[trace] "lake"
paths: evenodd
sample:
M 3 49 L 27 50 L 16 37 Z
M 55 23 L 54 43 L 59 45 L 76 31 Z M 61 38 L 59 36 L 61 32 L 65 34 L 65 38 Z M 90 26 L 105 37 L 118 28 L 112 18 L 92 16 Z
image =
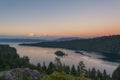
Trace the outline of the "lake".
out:
M 42 64 L 43 64 L 44 61 L 46 64 L 47 65 L 50 61 L 54 61 L 55 57 L 57 57 L 54 53 L 59 50 L 60 50 L 66 53 L 67 54 L 69 55 L 62 58 L 61 59 L 62 63 L 68 65 L 72 66 L 73 65 L 77 66 L 79 62 L 80 61 L 84 61 L 85 64 L 87 69 L 90 68 L 96 67 L 94 68 L 101 70 L 102 72 L 105 68 L 107 72 L 107 73 L 112 74 L 113 71 L 118 67 L 119 63 L 105 61 L 97 58 L 105 57 L 104 56 L 93 53 L 83 52 L 87 55 L 93 56 L 91 57 L 87 56 L 76 53 L 75 52 L 75 51 L 65 49 L 55 48 L 47 48 L 37 47 L 23 46 L 19 46 L 18 43 L 0 43 L 1 44 L 8 44 L 12 47 L 15 47 L 17 49 L 17 53 L 21 56 L 27 56 L 31 59 L 30 60 L 31 63 L 36 65 L 38 62 Z

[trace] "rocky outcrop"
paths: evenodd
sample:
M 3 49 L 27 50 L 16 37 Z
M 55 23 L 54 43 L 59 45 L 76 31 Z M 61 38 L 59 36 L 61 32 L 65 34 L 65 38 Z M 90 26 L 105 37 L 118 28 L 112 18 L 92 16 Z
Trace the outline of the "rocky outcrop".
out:
M 0 77 L 6 78 L 4 79 L 7 80 L 25 80 L 23 79 L 31 80 L 35 80 L 42 76 L 42 74 L 36 70 L 32 70 L 28 68 L 23 68 L 25 69 L 19 68 L 15 68 L 17 69 L 13 69 L 8 71 L 0 72 Z

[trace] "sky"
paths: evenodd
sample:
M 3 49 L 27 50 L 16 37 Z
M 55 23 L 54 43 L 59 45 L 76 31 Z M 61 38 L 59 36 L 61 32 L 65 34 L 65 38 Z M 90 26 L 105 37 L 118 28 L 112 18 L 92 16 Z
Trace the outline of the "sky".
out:
M 84 37 L 88 37 L 110 35 L 120 34 L 120 0 L 0 0 L 0 35 L 19 35 L 38 36 L 65 36 Z

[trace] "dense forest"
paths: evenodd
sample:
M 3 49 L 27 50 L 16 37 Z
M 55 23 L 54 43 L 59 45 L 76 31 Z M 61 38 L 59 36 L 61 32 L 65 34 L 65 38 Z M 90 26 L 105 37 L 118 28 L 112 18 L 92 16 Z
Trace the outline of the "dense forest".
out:
M 69 65 L 62 64 L 60 58 L 55 58 L 54 62 L 50 62 L 47 67 L 44 61 L 43 65 L 42 66 L 39 62 L 37 65 L 33 65 L 30 63 L 29 62 L 29 58 L 27 57 L 18 57 L 20 56 L 16 53 L 16 49 L 11 47 L 8 46 L 10 45 L 0 45 L 0 72 L 3 71 L 12 69 L 17 68 L 22 68 L 26 67 L 28 68 L 37 70 L 43 74 L 43 76 L 42 76 L 38 79 L 36 80 L 120 80 L 119 73 L 120 75 L 120 66 L 115 70 L 112 76 L 108 75 L 105 69 L 102 73 L 100 70 L 96 70 L 95 68 L 91 69 L 86 69 L 86 68 L 83 61 L 81 61 L 79 62 L 77 67 L 73 65 L 72 67 L 68 66 Z M 18 80 L 29 80 L 29 77 L 21 77 L 23 78 Z M 5 80 L 5 78 L 3 77 L 1 77 L 0 80 Z
M 11 47 L 8 45 L 0 45 L 0 71 L 8 70 L 14 68 L 20 67 L 21 68 L 28 67 L 32 67 L 33 65 L 29 63 L 29 58 L 26 56 L 20 57 L 17 53 L 16 49 L 12 47 Z
M 23 45 L 30 46 L 45 47 L 60 48 L 70 49 L 75 50 L 83 50 L 87 51 L 98 52 L 107 57 L 105 60 L 115 61 L 120 62 L 120 35 L 113 35 L 111 36 L 106 36 L 93 38 L 87 39 L 79 39 L 68 41 L 61 41 L 45 42 L 38 43 L 28 44 L 20 44 Z

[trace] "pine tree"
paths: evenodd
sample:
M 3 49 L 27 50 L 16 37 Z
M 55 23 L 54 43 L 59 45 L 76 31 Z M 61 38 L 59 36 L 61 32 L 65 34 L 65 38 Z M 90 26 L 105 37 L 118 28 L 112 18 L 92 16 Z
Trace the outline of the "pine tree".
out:
M 54 63 L 56 71 L 61 72 L 62 70 L 62 64 L 60 58 L 58 58 L 56 57 L 54 61 L 56 63 Z
M 71 74 L 75 76 L 76 76 L 77 73 L 74 65 L 73 65 L 71 69 Z
M 91 74 L 91 72 L 90 67 L 86 72 L 86 77 L 90 78 Z
M 47 67 L 44 61 L 43 64 L 42 69 L 45 74 L 47 71 Z
M 48 66 L 47 73 L 50 74 L 54 72 L 55 68 L 54 64 L 51 62 L 50 62 Z
M 80 61 L 77 68 L 77 72 L 78 76 L 83 75 L 85 75 L 86 71 L 85 66 L 83 62 L 84 61 Z
M 113 80 L 120 80 L 120 66 L 114 71 L 112 76 Z
M 42 67 L 40 63 L 38 63 L 37 66 L 37 70 L 40 72 L 42 72 Z
M 96 79 L 96 78 L 97 74 L 96 76 L 97 73 L 95 68 L 92 68 L 90 76 L 90 78 L 95 79 Z
M 103 77 L 101 72 L 100 71 L 99 69 L 97 72 L 97 79 L 99 80 L 103 80 Z
M 103 72 L 103 80 L 107 80 L 108 77 L 105 69 Z
M 69 66 L 65 66 L 65 70 L 66 74 L 70 74 L 70 67 Z

